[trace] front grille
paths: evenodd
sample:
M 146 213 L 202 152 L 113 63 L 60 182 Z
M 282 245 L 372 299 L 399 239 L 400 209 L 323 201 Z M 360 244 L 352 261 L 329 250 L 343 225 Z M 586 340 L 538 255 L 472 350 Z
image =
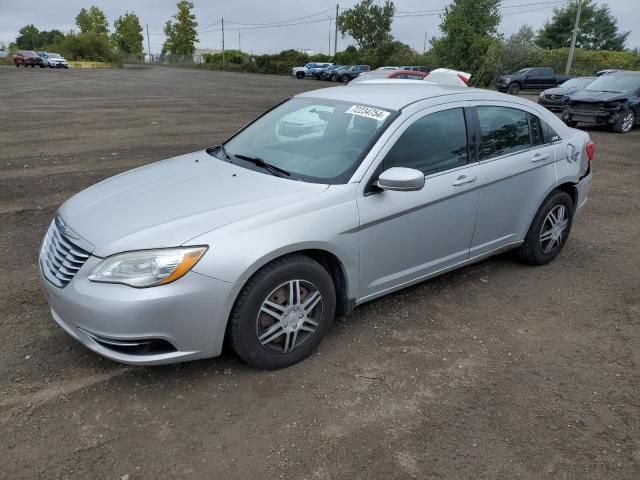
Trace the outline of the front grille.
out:
M 566 98 L 565 96 L 561 95 L 553 95 L 545 94 L 545 99 L 549 101 L 557 102 L 561 102 L 565 100 Z
M 73 278 L 89 257 L 90 253 L 75 245 L 60 233 L 54 220 L 51 224 L 43 242 L 40 255 L 41 268 L 46 279 L 59 288 L 65 287 Z

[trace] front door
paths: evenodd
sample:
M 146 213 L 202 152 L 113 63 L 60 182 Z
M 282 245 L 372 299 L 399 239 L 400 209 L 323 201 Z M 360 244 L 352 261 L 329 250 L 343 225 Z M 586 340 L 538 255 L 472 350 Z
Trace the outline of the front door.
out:
M 479 201 L 478 187 L 481 182 L 479 168 L 469 146 L 463 103 L 455 108 L 451 104 L 428 109 L 413 116 L 400 127 L 381 152 L 376 172 L 369 180 L 374 181 L 381 172 L 392 167 L 406 167 L 421 170 L 425 175 L 425 185 L 421 190 L 410 192 L 365 190 L 358 198 L 360 221 L 359 241 L 360 253 L 360 300 L 366 300 L 433 274 L 467 259 L 474 230 Z

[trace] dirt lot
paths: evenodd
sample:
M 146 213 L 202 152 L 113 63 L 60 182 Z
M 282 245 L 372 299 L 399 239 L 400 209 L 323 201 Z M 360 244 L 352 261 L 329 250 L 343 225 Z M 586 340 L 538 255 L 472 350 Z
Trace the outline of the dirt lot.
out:
M 418 478 L 423 479 L 640 479 L 640 128 L 625 136 L 591 128 L 597 147 L 594 191 L 561 257 L 546 267 L 521 266 L 511 255 L 500 256 L 363 306 L 335 328 L 312 358 L 287 370 L 268 373 L 252 370 L 228 353 L 217 359 L 157 368 L 123 367 L 85 350 L 52 322 L 39 285 L 36 260 L 39 243 L 58 205 L 75 192 L 118 172 L 217 142 L 269 106 L 297 92 L 319 86 L 317 81 L 176 69 L 151 69 L 46 71 L 0 67 L 0 250 L 3 254 L 0 287 L 0 479 L 70 478 L 87 479 L 229 478 L 362 479 Z

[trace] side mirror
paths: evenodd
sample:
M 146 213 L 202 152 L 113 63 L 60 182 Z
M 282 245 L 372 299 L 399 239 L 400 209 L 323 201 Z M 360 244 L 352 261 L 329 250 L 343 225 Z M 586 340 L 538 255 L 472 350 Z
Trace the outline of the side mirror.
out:
M 402 191 L 417 191 L 423 189 L 425 182 L 425 175 L 420 171 L 415 169 L 402 167 L 393 167 L 381 173 L 376 184 L 381 190 Z

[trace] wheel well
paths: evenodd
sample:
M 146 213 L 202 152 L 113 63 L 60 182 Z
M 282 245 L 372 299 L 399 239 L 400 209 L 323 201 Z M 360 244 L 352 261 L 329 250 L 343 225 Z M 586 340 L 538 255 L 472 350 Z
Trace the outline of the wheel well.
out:
M 565 183 L 560 185 L 555 189 L 560 190 L 565 192 L 571 197 L 574 208 L 577 206 L 578 198 L 578 193 L 577 189 L 575 185 L 571 183 Z
M 305 255 L 314 260 L 324 267 L 331 276 L 336 292 L 336 316 L 343 316 L 349 313 L 351 308 L 348 296 L 348 283 L 344 267 L 339 259 L 333 254 L 325 250 L 317 249 L 309 249 L 292 252 Z

